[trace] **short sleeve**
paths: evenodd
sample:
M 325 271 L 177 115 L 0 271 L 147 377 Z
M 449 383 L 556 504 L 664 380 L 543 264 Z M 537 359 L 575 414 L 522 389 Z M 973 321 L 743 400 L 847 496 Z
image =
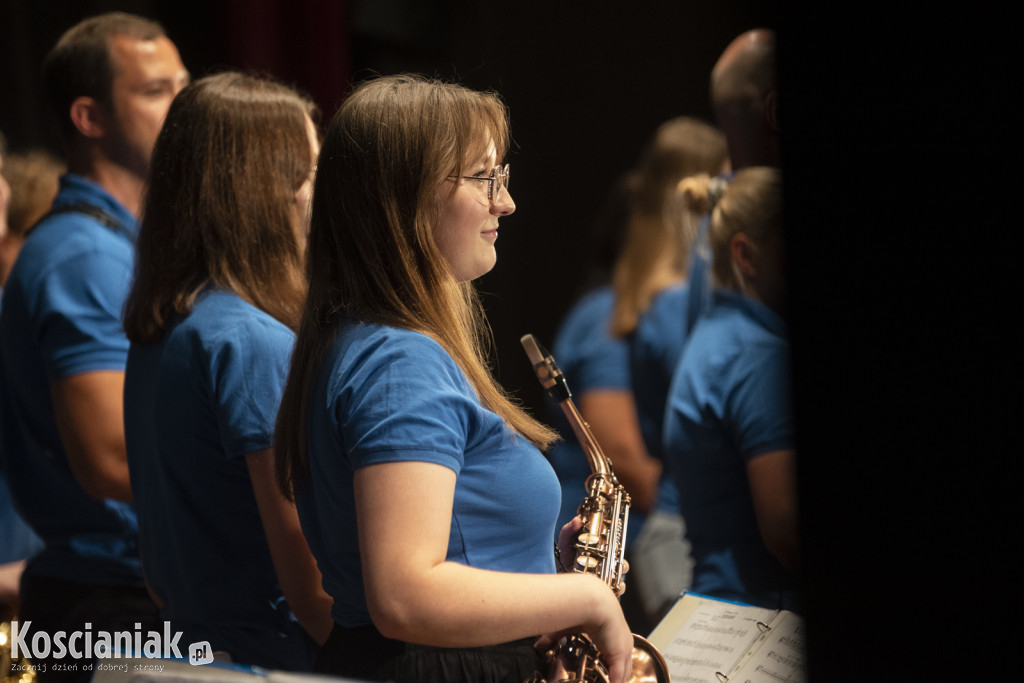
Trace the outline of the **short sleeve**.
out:
M 739 370 L 741 374 L 728 399 L 729 412 L 734 422 L 733 434 L 739 451 L 746 462 L 758 455 L 768 452 L 795 448 L 794 424 L 791 397 L 789 346 L 784 344 L 772 344 L 756 348 L 744 366 Z
M 581 349 L 581 356 L 574 365 L 575 374 L 570 380 L 575 391 L 582 393 L 595 390 L 618 390 L 627 391 L 631 390 L 628 343 L 624 339 L 612 338 L 606 327 L 595 326 L 592 336 L 585 341 Z
M 129 344 L 123 330 L 121 314 L 130 283 L 131 262 L 114 254 L 93 251 L 81 254 L 46 274 L 39 289 L 37 342 L 50 379 L 59 379 L 95 370 L 124 370 Z
M 334 393 L 337 398 L 335 407 L 342 430 L 342 442 L 353 469 L 376 463 L 402 461 L 422 461 L 445 465 L 457 473 L 461 470 L 471 428 L 478 420 L 482 408 L 462 372 L 446 352 L 433 339 L 414 332 L 400 331 L 398 335 L 362 352 L 343 381 L 343 390 Z
M 559 329 L 553 344 L 553 351 L 573 391 L 579 394 L 594 390 L 631 390 L 628 341 L 612 336 L 610 328 L 611 315 L 614 302 L 614 292 L 607 286 L 586 295 L 569 312 Z
M 217 339 L 215 352 L 211 354 L 211 366 L 210 373 L 215 413 L 223 448 L 229 459 L 242 457 L 250 452 L 271 448 L 278 409 L 286 380 L 294 337 L 290 330 L 276 321 L 253 318 L 227 330 Z

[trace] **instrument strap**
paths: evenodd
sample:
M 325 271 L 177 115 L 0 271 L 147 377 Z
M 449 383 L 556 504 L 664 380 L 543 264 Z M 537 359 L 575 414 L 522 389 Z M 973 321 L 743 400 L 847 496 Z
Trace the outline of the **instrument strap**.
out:
M 26 236 L 43 222 L 56 215 L 71 213 L 77 213 L 86 215 L 92 218 L 102 225 L 115 232 L 124 235 L 134 245 L 136 240 L 135 234 L 126 227 L 122 223 L 107 212 L 97 206 L 83 202 L 76 202 L 69 204 L 54 207 L 25 232 Z

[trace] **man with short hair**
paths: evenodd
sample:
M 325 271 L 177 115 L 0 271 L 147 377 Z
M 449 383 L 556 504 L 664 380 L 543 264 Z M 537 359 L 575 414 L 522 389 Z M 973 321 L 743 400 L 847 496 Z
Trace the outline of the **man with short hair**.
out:
M 712 71 L 711 78 L 711 101 L 718 125 L 727 138 L 732 169 L 736 171 L 749 166 L 761 166 L 780 167 L 780 156 L 776 51 L 775 33 L 768 29 L 753 29 L 742 34 L 732 41 L 723 52 Z
M 731 169 L 728 178 L 740 169 L 751 166 L 781 167 L 780 130 L 778 107 L 776 35 L 771 29 L 758 28 L 744 32 L 729 43 L 713 67 L 710 79 L 710 97 L 717 123 L 726 138 Z M 692 247 L 686 315 L 686 329 L 692 330 L 697 320 L 709 305 L 711 285 L 707 282 L 710 256 L 706 233 L 709 216 L 704 217 Z
M 111 13 L 84 20 L 66 32 L 44 60 L 44 81 L 61 122 L 68 149 L 68 169 L 50 213 L 30 232 L 6 286 L 0 316 L 0 411 L 5 465 L 17 507 L 46 545 L 29 563 L 22 578 L 21 623 L 32 621 L 31 632 L 76 631 L 89 621 L 93 631 L 135 630 L 134 623 L 153 623 L 158 617 L 142 578 L 124 441 L 122 395 L 128 344 L 119 319 L 132 274 L 137 219 L 151 153 L 171 101 L 189 79 L 176 48 L 158 24 L 131 14 Z M 90 652 L 65 681 L 88 679 L 82 665 L 92 660 Z M 52 665 L 38 675 L 42 682 L 59 679 Z

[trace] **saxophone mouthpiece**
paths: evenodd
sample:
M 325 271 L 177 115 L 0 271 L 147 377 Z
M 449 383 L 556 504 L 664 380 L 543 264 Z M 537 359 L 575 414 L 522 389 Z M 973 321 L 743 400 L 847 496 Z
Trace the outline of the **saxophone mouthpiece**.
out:
M 532 334 L 526 334 L 521 337 L 521 344 L 529 358 L 531 363 L 535 366 L 544 362 L 544 355 L 541 350 L 539 345 Z
M 560 403 L 570 398 L 571 394 L 560 369 L 551 354 L 538 343 L 532 334 L 526 334 L 521 337 L 521 343 L 533 366 L 538 379 L 545 391 L 554 399 Z

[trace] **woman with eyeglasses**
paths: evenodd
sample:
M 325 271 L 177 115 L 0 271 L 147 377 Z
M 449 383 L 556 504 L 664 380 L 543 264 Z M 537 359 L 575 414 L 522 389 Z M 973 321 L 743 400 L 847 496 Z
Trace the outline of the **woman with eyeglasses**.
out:
M 782 183 L 777 169 L 750 166 L 738 172 L 715 202 L 712 180 L 706 176 L 686 179 L 680 185 L 684 200 L 695 213 L 711 212 L 708 240 L 712 254 L 713 287 L 710 306 L 692 329 L 671 384 L 665 418 L 665 453 L 675 479 L 695 563 L 692 590 L 699 593 L 775 609 L 800 610 L 796 578 L 799 567 L 795 436 L 791 402 L 788 329 L 785 320 Z
M 304 293 L 304 236 L 318 142 L 311 103 L 283 85 L 237 73 L 222 73 L 193 82 L 175 98 L 155 146 L 138 243 L 134 281 L 126 306 L 125 329 L 131 342 L 125 380 L 125 428 L 132 489 L 137 507 L 143 572 L 164 617 L 186 642 L 205 641 L 240 664 L 299 671 L 311 670 L 319 642 L 331 631 L 330 604 L 293 507 L 275 487 L 272 445 L 274 427 Z
M 317 672 L 369 680 L 432 681 L 522 681 L 538 669 L 537 636 L 546 644 L 566 630 L 585 631 L 599 643 L 617 683 L 627 675 L 632 639 L 613 591 L 592 575 L 556 574 L 552 546 L 559 503 L 559 483 L 541 452 L 555 436 L 518 407 L 495 382 L 485 361 L 486 325 L 471 281 L 494 267 L 500 220 L 514 212 L 504 157 L 509 137 L 506 109 L 497 95 L 408 75 L 378 78 L 358 86 L 337 112 L 327 132 L 318 165 L 309 238 L 309 290 L 278 422 L 277 461 L 281 489 L 295 496 L 303 528 L 333 600 L 334 630 L 317 659 Z

